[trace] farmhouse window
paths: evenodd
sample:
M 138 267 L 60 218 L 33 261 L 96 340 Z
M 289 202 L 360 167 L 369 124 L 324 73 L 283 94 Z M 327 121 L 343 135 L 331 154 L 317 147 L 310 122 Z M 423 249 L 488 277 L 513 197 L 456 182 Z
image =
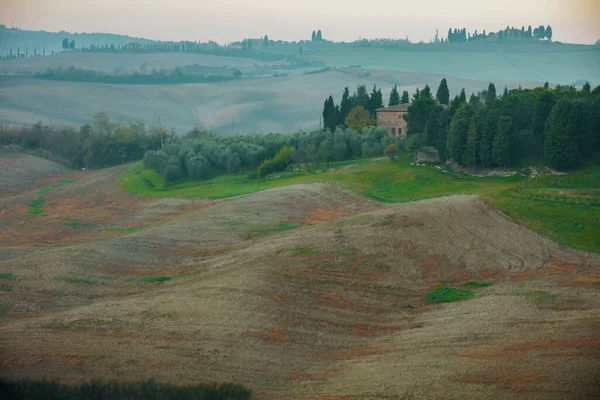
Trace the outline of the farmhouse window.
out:
M 396 134 L 396 129 L 397 128 L 393 127 L 391 129 L 391 134 L 394 135 Z

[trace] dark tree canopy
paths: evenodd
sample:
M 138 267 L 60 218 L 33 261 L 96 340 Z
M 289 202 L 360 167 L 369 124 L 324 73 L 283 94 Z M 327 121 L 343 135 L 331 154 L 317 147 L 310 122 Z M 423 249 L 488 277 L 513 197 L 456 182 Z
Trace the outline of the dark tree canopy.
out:
M 443 78 L 441 81 L 436 94 L 436 98 L 440 103 L 441 104 L 448 105 L 449 103 L 450 97 L 449 90 L 446 79 L 447 78 Z

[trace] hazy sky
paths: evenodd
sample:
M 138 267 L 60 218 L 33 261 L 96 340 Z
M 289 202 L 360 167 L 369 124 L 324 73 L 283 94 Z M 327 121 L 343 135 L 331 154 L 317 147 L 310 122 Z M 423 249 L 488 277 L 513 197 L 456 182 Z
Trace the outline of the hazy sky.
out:
M 600 0 L 379 0 L 375 1 L 337 0 L 79 0 L 0 0 L 0 23 L 10 27 L 13 20 L 16 27 L 35 30 L 82 32 L 109 32 L 165 40 L 213 40 L 223 43 L 247 37 L 258 38 L 267 33 L 271 39 L 297 40 L 310 38 L 311 30 L 322 29 L 324 38 L 337 41 L 351 41 L 360 37 L 375 38 L 379 37 L 402 38 L 408 36 L 412 41 L 427 40 L 434 36 L 436 28 L 440 30 L 440 37 L 445 37 L 449 27 L 466 27 L 469 31 L 480 30 L 495 31 L 508 25 L 517 27 L 526 26 L 552 25 L 555 40 L 574 43 L 593 43 L 600 38 Z

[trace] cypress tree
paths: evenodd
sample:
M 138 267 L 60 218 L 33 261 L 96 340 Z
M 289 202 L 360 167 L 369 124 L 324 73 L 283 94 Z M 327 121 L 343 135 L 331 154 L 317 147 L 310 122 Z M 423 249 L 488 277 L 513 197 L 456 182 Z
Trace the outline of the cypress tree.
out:
M 356 107 L 361 106 L 366 109 L 368 105 L 369 99 L 369 95 L 367 91 L 366 85 L 358 85 L 355 93 L 353 97 L 354 101 L 353 104 L 353 108 Z
M 459 165 L 464 165 L 463 157 L 467 146 L 468 134 L 471 121 L 472 113 L 470 105 L 463 102 L 460 107 L 452 119 L 449 132 L 447 139 L 447 150 L 451 159 Z
M 403 104 L 408 104 L 410 102 L 409 95 L 408 91 L 403 91 L 403 92 L 400 103 Z
M 422 90 L 420 95 L 424 97 L 427 97 L 432 98 L 431 88 L 427 85 L 426 85 L 423 90 Z
M 573 119 L 574 114 L 573 105 L 570 101 L 563 99 L 556 103 L 552 109 L 548 117 L 544 150 L 546 161 L 551 167 L 559 169 L 565 169 L 573 167 L 580 161 L 581 157 L 579 142 L 577 139 L 578 133 L 578 124 Z
M 400 104 L 400 98 L 399 94 L 397 90 L 397 86 L 395 85 L 390 93 L 390 95 L 388 105 L 391 106 L 397 105 Z
M 462 90 L 461 90 L 459 98 L 461 103 L 466 103 L 467 100 L 466 97 L 465 89 L 463 87 Z
M 447 83 L 446 78 L 443 78 L 441 81 L 436 94 L 436 99 L 442 104 L 448 105 L 450 97 L 449 90 Z
M 494 165 L 493 146 L 495 136 L 497 131 L 498 113 L 494 108 L 483 108 L 478 119 L 480 136 L 479 149 L 479 159 L 484 167 L 490 167 Z
M 511 117 L 503 116 L 498 121 L 498 129 L 493 142 L 493 154 L 495 163 L 504 167 L 508 166 L 512 160 L 515 138 L 513 126 Z
M 538 144 L 543 147 L 544 143 L 544 130 L 547 119 L 555 103 L 554 97 L 552 92 L 545 90 L 537 97 L 535 101 L 532 122 L 532 130 Z
M 340 122 L 343 126 L 346 118 L 350 112 L 353 107 L 349 92 L 349 88 L 345 86 L 343 93 L 340 105 Z
M 502 98 L 506 98 L 508 95 L 508 90 L 506 85 L 505 87 Z
M 590 83 L 586 81 L 582 88 L 582 92 L 588 94 L 591 92 L 591 87 Z
M 485 101 L 487 106 L 492 104 L 496 101 L 497 97 L 495 85 L 491 82 L 490 82 L 487 93 Z

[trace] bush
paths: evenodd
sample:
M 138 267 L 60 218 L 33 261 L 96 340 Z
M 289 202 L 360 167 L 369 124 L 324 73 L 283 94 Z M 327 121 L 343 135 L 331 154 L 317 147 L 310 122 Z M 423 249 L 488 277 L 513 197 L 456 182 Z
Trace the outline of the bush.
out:
M 459 289 L 440 285 L 428 294 L 425 300 L 431 303 L 435 303 L 454 302 L 462 300 L 473 297 L 474 293 L 470 290 L 466 289 Z
M 222 384 L 199 384 L 187 386 L 178 386 L 150 381 L 131 383 L 105 382 L 95 382 L 72 385 L 62 384 L 57 382 L 20 380 L 12 381 L 0 378 L 0 398 L 8 400 L 59 400 L 68 399 L 72 400 L 117 399 L 139 400 L 166 399 L 224 400 L 243 400 L 252 398 L 252 391 L 239 384 L 226 383 Z
M 392 143 L 393 144 L 389 144 L 385 149 L 384 148 L 383 155 L 387 157 L 391 160 L 394 160 L 398 151 L 398 148 L 396 144 Z

